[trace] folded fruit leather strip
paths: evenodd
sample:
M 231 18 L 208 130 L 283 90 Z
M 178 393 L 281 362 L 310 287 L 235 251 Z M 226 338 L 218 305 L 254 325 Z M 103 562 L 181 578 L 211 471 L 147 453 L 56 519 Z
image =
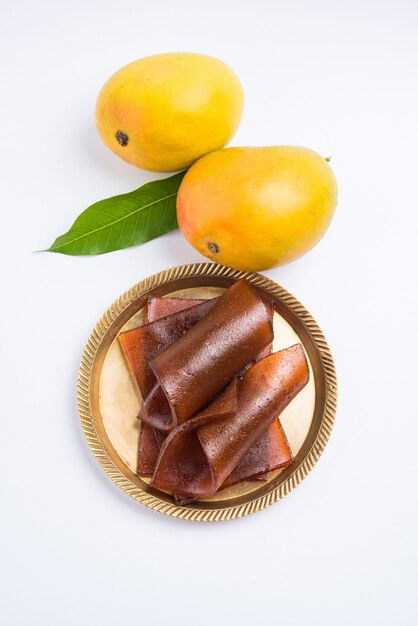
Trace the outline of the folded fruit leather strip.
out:
M 139 388 L 144 398 L 151 387 L 152 383 L 146 384 L 147 378 L 144 374 L 144 360 L 150 355 L 154 356 L 156 348 L 161 351 L 166 346 L 155 342 L 155 338 L 167 341 L 167 346 L 180 332 L 182 322 L 185 330 L 194 318 L 196 322 L 204 312 L 202 308 L 195 306 L 204 302 L 207 306 L 208 301 L 201 300 L 165 298 L 149 298 L 146 303 L 145 312 L 145 324 L 178 312 L 186 308 L 193 308 L 188 316 L 176 316 L 177 324 L 169 323 L 167 328 L 171 333 L 174 327 L 177 333 L 167 336 L 162 324 L 151 326 L 147 329 L 143 326 L 121 334 L 119 340 L 131 373 Z M 223 486 L 229 486 L 243 480 L 262 480 L 266 478 L 266 472 L 284 467 L 292 461 L 292 456 L 280 424 L 276 421 L 245 456 L 228 478 Z M 142 475 L 153 475 L 158 454 L 167 434 L 152 427 L 142 421 L 138 441 L 138 455 L 137 474 Z M 257 361 L 271 352 L 271 344 L 258 354 Z M 145 340 L 147 336 L 150 340 L 149 345 Z M 272 318 L 273 312 L 270 308 L 269 312 Z
M 234 470 L 228 477 L 222 487 L 228 487 L 245 480 L 266 480 L 267 472 L 286 467 L 293 459 L 288 443 L 281 425 L 276 419 L 248 452 Z M 166 438 L 167 434 L 152 427 L 142 421 L 139 439 L 138 454 L 138 473 L 144 475 L 153 475 L 159 451 Z M 152 298 L 148 299 L 146 304 L 145 323 L 148 323 L 176 312 L 180 310 L 200 304 L 203 300 L 167 298 Z M 271 343 L 258 356 L 256 360 L 260 360 L 271 353 Z M 269 308 L 269 314 L 273 317 L 273 310 Z
M 276 420 L 248 452 L 224 483 L 223 488 L 245 480 L 266 480 L 267 472 L 284 467 L 293 461 L 292 456 L 280 423 Z M 159 451 L 166 438 L 167 434 L 152 427 L 142 421 L 139 437 L 138 448 L 138 464 L 137 469 L 139 475 L 153 475 Z M 146 303 L 145 318 L 145 324 L 183 309 L 192 307 L 204 301 L 200 300 L 190 300 L 170 298 L 149 298 Z M 257 361 L 271 353 L 271 343 L 258 355 Z M 274 311 L 270 308 L 269 313 L 272 317 Z
M 267 480 L 267 472 L 285 468 L 293 462 L 293 458 L 285 433 L 278 418 L 273 421 L 273 422 L 244 456 L 219 488 L 223 489 L 244 481 Z M 176 504 L 183 505 L 196 500 L 196 497 L 186 497 L 172 493 Z
M 156 356 L 179 338 L 194 324 L 200 319 L 204 317 L 215 304 L 216 300 L 204 300 L 191 308 L 179 310 L 164 318 L 121 333 L 118 338 L 126 360 L 144 400 L 158 382 L 148 362 Z M 149 316 L 148 309 L 145 314 Z
M 205 315 L 214 304 L 216 300 L 172 300 L 172 305 L 157 304 L 157 300 L 164 303 L 164 299 L 156 299 L 152 298 L 147 300 L 145 310 L 145 324 L 120 334 L 118 339 L 131 374 L 144 400 L 157 382 L 149 365 L 149 361 L 182 335 L 189 327 Z M 143 423 L 142 423 L 138 443 L 138 459 L 137 472 L 141 475 L 152 475 L 160 448 L 165 438 L 164 434 Z M 172 313 L 169 318 L 159 321 L 155 321 L 157 317 L 167 316 Z
M 154 375 L 148 364 L 149 360 L 154 357 L 179 337 L 193 324 L 206 314 L 215 303 L 215 299 L 207 300 L 164 298 L 150 298 L 146 300 L 144 325 L 120 334 L 118 339 L 133 378 L 137 385 L 143 398 L 146 397 L 156 382 Z M 143 422 L 139 431 L 138 447 L 137 473 L 141 475 L 152 475 L 159 452 L 167 434 L 152 427 Z M 255 458 L 247 461 L 248 469 L 242 468 L 239 476 L 248 477 L 259 474 L 258 478 L 263 478 L 263 472 L 258 468 L 264 464 L 262 459 L 257 463 Z M 271 351 L 271 347 L 267 347 L 257 358 L 261 358 Z M 168 316 L 171 317 L 154 324 L 149 323 Z M 190 310 L 186 313 L 179 313 L 186 309 Z M 277 456 L 281 458 L 280 450 Z M 263 455 L 267 459 L 267 452 Z M 269 467 L 265 461 L 265 468 Z M 244 480 L 237 476 L 237 480 Z M 265 441 L 263 449 L 267 446 Z
M 193 307 L 204 302 L 208 302 L 208 300 L 202 299 L 161 298 L 159 297 L 151 297 L 146 300 L 144 323 L 148 323 L 164 317 L 166 317 L 181 310 Z M 271 353 L 272 345 L 270 344 L 261 351 L 257 358 L 258 361 Z M 274 310 L 272 304 L 267 298 L 264 301 L 268 309 L 269 315 L 272 321 Z M 211 298 L 210 302 L 214 303 L 215 298 Z M 200 318 L 200 314 L 196 319 L 197 322 Z M 245 369 L 246 369 L 252 365 L 248 364 Z
M 163 298 L 151 297 L 146 300 L 144 322 L 146 324 L 193 307 L 193 311 L 190 311 L 190 315 L 183 316 L 179 316 L 176 326 L 177 332 L 186 332 L 189 325 L 199 320 L 214 303 L 214 299 L 208 300 L 196 299 Z M 154 471 L 159 451 L 163 444 L 166 438 L 168 433 L 156 429 L 145 422 L 141 422 L 138 444 L 137 473 L 141 475 L 147 475 L 152 476 Z M 157 381 L 153 376 L 152 385 L 142 393 L 144 399 Z M 161 349 L 165 348 L 174 340 L 171 334 L 166 342 L 162 342 Z M 146 359 L 148 364 L 153 355 L 149 354 Z M 205 303 L 203 307 L 194 308 L 201 303 Z M 184 329 L 181 331 L 181 324 L 184 323 Z M 160 333 L 159 338 L 161 341 L 163 338 Z M 144 352 L 141 358 L 145 358 Z M 148 370 L 151 371 L 148 365 Z
M 242 379 L 235 379 L 217 399 L 198 415 L 180 425 L 168 436 L 161 449 L 151 484 L 156 488 L 175 493 L 178 498 L 203 498 L 212 496 L 225 482 L 243 458 L 276 418 L 306 384 L 309 378 L 309 371 L 303 348 L 299 343 L 290 348 L 271 354 L 255 364 L 247 371 Z M 234 396 L 236 400 L 236 406 L 232 409 Z M 225 415 L 229 406 L 230 413 Z
M 249 364 L 255 361 L 260 352 L 270 345 L 273 339 L 273 328 L 270 310 L 257 293 L 245 280 L 241 279 L 228 288 L 216 301 L 211 310 L 176 341 L 152 360 L 150 364 L 159 384 L 155 386 L 143 404 L 138 417 L 158 429 L 168 431 L 192 417 L 220 392 Z

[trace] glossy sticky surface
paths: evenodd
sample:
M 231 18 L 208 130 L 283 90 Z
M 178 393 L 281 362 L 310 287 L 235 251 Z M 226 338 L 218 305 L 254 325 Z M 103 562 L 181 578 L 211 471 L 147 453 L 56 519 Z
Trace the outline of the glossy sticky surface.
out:
M 156 320 L 120 334 L 118 339 L 135 380 L 139 387 L 142 397 L 146 398 L 157 382 L 154 374 L 149 365 L 149 361 L 174 342 L 188 329 L 206 314 L 215 304 L 215 300 L 205 300 L 190 308 L 181 308 L 166 318 Z
M 254 445 L 245 456 L 225 482 L 225 486 L 230 486 L 244 480 L 263 479 L 268 471 L 284 467 L 292 461 L 292 456 L 281 426 L 276 420 Z M 138 475 L 152 476 L 154 471 L 160 449 L 167 436 L 166 432 L 157 429 L 145 422 L 141 422 L 138 440 L 138 448 L 137 471 Z M 201 299 L 159 298 L 147 298 L 145 309 L 144 322 L 146 324 L 195 306 L 206 301 Z M 129 344 L 136 357 L 131 362 L 138 364 L 144 355 L 132 340 L 137 329 L 119 335 L 122 346 L 125 338 L 129 338 Z M 271 352 L 271 344 L 261 351 L 257 358 L 259 360 Z M 135 379 L 135 372 L 131 369 L 129 359 L 127 363 L 131 370 L 131 374 Z M 146 390 L 142 385 L 141 394 L 145 394 Z M 274 313 L 270 306 L 269 311 L 271 317 Z M 166 318 L 165 322 L 169 325 L 170 321 Z M 143 370 L 142 362 L 139 371 Z
M 152 371 L 149 366 L 149 360 L 172 342 L 194 322 L 198 320 L 212 305 L 212 300 L 192 299 L 181 299 L 147 298 L 145 309 L 144 325 L 121 334 L 118 338 L 132 376 L 138 386 L 143 398 L 148 395 L 156 381 Z M 142 475 L 153 475 L 160 448 L 166 437 L 166 434 L 155 429 L 150 425 L 143 422 L 139 431 L 138 443 L 137 474 Z M 154 324 L 150 324 L 170 315 L 171 319 Z M 188 314 L 174 315 L 180 312 L 193 308 Z M 195 306 L 204 304 L 196 309 Z
M 267 307 L 254 290 L 245 280 L 239 280 L 230 287 L 217 301 L 209 313 L 163 352 L 151 361 L 151 366 L 168 399 L 173 417 L 173 426 L 183 423 L 197 412 L 218 393 L 224 389 L 234 377 L 249 363 L 254 361 L 259 353 L 273 341 L 273 327 Z M 143 413 L 147 410 L 147 399 L 143 406 Z
M 267 472 L 281 468 L 287 467 L 293 460 L 292 454 L 282 426 L 277 418 L 268 428 L 244 456 L 224 482 L 220 488 L 231 486 L 245 480 L 252 480 L 257 478 L 266 479 Z
M 222 402 L 222 395 L 211 406 L 194 418 L 176 428 L 168 437 L 160 453 L 152 482 L 155 487 L 171 491 L 186 497 L 208 497 L 215 493 L 245 455 L 283 410 L 307 383 L 309 379 L 309 369 L 302 346 L 298 343 L 288 349 L 275 353 L 256 363 L 236 385 L 237 409 L 229 416 L 218 419 L 208 420 L 208 413 L 216 414 L 216 409 Z M 229 387 L 226 393 L 231 393 Z

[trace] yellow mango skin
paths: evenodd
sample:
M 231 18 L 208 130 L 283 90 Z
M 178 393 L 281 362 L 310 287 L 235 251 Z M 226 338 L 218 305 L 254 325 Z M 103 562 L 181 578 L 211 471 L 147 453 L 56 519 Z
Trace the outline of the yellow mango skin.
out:
M 120 69 L 107 81 L 99 93 L 96 105 L 96 126 L 105 145 L 121 158 L 133 165 L 147 170 L 161 172 L 177 171 L 188 167 L 203 155 L 223 147 L 231 139 L 240 122 L 243 106 L 243 94 L 241 85 L 235 74 L 226 64 L 215 58 L 201 54 L 187 53 L 168 53 L 146 57 L 133 62 Z
M 195 163 L 186 174 L 179 189 L 177 200 L 177 216 L 180 229 L 187 240 L 203 255 L 216 262 L 241 270 L 253 271 L 264 270 L 292 261 L 311 249 L 321 238 L 330 224 L 337 202 L 337 183 L 331 168 L 322 156 L 307 148 L 292 146 L 273 146 L 269 147 L 253 147 L 227 148 L 207 155 Z

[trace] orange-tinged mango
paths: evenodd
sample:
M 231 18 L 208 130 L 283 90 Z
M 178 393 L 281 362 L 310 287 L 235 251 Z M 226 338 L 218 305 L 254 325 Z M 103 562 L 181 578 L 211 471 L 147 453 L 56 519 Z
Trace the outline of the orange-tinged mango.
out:
M 137 60 L 120 69 L 105 83 L 98 96 L 96 107 L 96 125 L 103 142 L 117 155 L 132 165 L 148 170 L 165 172 L 179 170 L 188 167 L 203 155 L 223 147 L 231 139 L 241 119 L 243 104 L 242 86 L 234 73 L 224 62 L 206 55 L 190 53 L 168 53 L 154 55 Z
M 252 271 L 263 270 L 292 261 L 306 252 L 319 241 L 330 224 L 337 202 L 337 183 L 331 168 L 324 158 L 310 149 L 293 146 L 273 146 L 269 147 L 254 147 L 228 148 L 208 154 L 195 163 L 186 174 L 179 189 L 177 200 L 177 216 L 180 229 L 185 237 L 200 253 L 216 262 L 238 269 Z

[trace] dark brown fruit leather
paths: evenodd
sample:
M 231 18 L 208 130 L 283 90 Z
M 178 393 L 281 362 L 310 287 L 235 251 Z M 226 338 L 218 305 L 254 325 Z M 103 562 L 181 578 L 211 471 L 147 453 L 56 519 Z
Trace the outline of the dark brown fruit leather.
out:
M 187 309 L 202 303 L 203 302 L 208 302 L 208 300 L 202 299 L 163 298 L 155 297 L 151 297 L 147 299 L 145 309 L 145 323 L 152 322 L 161 318 L 166 317 L 182 310 Z M 209 299 L 213 302 L 214 299 Z
M 211 310 L 176 341 L 152 360 L 150 364 L 161 388 L 155 386 L 144 402 L 139 415 L 140 419 L 162 430 L 171 430 L 191 417 L 228 385 L 230 381 L 250 363 L 254 362 L 260 352 L 270 345 L 273 339 L 273 329 L 270 310 L 257 293 L 245 280 L 241 279 L 228 288 L 216 301 Z
M 183 335 L 192 325 L 205 316 L 216 303 L 215 299 L 201 301 L 196 305 L 189 308 L 183 308 L 161 319 L 156 320 L 120 334 L 118 339 L 127 362 L 143 398 L 147 397 L 157 382 L 154 374 L 149 365 L 150 361 Z
M 245 480 L 265 480 L 267 476 L 266 472 L 285 467 L 292 462 L 292 455 L 280 423 L 276 420 L 249 451 L 224 483 L 223 487 L 230 486 Z M 160 449 L 168 434 L 158 430 L 142 421 L 139 437 L 137 474 L 142 475 L 152 475 L 154 471 Z M 145 314 L 145 324 L 201 303 L 203 300 L 164 298 L 149 298 L 146 303 Z M 257 361 L 271 353 L 271 343 L 258 355 Z M 271 317 L 274 311 L 270 310 Z
M 223 487 L 229 486 L 245 480 L 263 480 L 267 478 L 266 472 L 285 467 L 292 461 L 292 456 L 281 426 L 277 419 L 249 451 L 224 483 Z M 144 333 L 136 329 L 121 334 L 119 340 L 132 376 L 137 384 L 143 397 L 147 396 L 146 378 L 143 374 L 145 354 L 153 354 L 152 349 L 155 344 L 155 337 L 163 338 L 165 334 L 161 327 L 157 325 L 155 333 L 147 331 L 147 336 L 151 338 L 151 346 L 146 346 L 144 352 Z M 152 476 L 160 449 L 167 436 L 166 432 L 160 431 L 142 421 L 138 441 L 137 474 L 144 476 Z M 156 298 L 152 297 L 146 301 L 145 312 L 145 324 L 195 306 L 206 300 L 167 298 Z M 271 352 L 271 344 L 258 354 L 257 361 Z M 203 310 L 194 308 L 193 313 L 197 322 Z M 188 316 L 179 319 L 185 321 L 185 328 L 192 318 Z M 158 348 L 162 350 L 165 346 L 159 344 Z M 169 343 L 173 340 L 171 336 L 167 338 Z M 271 316 L 274 311 L 270 310 Z M 178 330 L 181 323 L 179 320 Z
M 160 446 L 157 440 L 157 431 L 152 427 L 143 423 L 140 428 L 138 439 L 137 466 L 137 474 L 144 476 L 152 476 L 154 471 L 160 448 L 164 442 L 166 435 L 162 438 Z
M 145 313 L 145 325 L 122 333 L 117 337 L 132 376 L 140 392 L 144 400 L 157 382 L 148 362 L 167 347 L 186 331 L 190 326 L 206 314 L 214 304 L 215 300 L 190 300 L 176 299 L 150 298 L 146 300 Z M 155 431 L 153 427 L 142 422 L 138 440 L 137 473 L 141 475 L 152 475 L 160 448 L 165 438 L 164 433 Z M 156 320 L 170 316 L 170 319 Z
M 222 488 L 230 486 L 245 480 L 267 479 L 267 472 L 286 467 L 293 462 L 293 457 L 280 421 L 276 419 L 261 436 L 243 457 L 235 468 L 222 484 Z
M 245 456 L 289 403 L 306 384 L 309 378 L 309 371 L 303 348 L 299 343 L 291 347 L 268 356 L 251 367 L 242 379 L 236 380 L 209 406 L 195 417 L 181 424 L 168 436 L 161 449 L 151 484 L 156 488 L 175 493 L 178 498 L 204 498 L 213 495 L 225 482 Z M 231 398 L 236 395 L 236 407 L 226 415 L 225 408 L 232 407 Z

